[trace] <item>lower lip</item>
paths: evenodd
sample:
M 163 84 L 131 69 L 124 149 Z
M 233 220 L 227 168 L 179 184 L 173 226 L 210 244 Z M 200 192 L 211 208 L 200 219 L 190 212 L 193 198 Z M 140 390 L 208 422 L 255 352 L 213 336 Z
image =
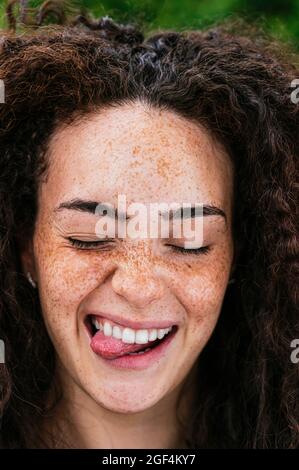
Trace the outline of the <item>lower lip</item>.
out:
M 159 345 L 148 351 L 142 354 L 138 355 L 125 355 L 118 358 L 112 359 L 108 359 L 98 356 L 106 364 L 116 368 L 125 369 L 133 369 L 137 370 L 144 369 L 149 367 L 156 362 L 166 354 L 168 347 L 173 340 L 177 332 L 177 330 L 167 336 Z

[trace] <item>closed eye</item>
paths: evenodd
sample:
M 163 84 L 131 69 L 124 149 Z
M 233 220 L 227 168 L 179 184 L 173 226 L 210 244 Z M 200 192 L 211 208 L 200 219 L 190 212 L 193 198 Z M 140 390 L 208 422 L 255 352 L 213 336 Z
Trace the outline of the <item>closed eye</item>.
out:
M 197 248 L 186 248 L 174 245 L 165 245 L 167 246 L 171 246 L 173 250 L 184 254 L 207 254 L 210 250 L 210 246 L 205 246 Z
M 67 237 L 70 243 L 74 246 L 85 250 L 98 248 L 103 249 L 103 250 L 111 247 L 111 242 L 113 242 L 113 239 L 109 239 L 107 238 L 103 240 L 91 241 L 86 241 L 75 239 L 71 237 Z

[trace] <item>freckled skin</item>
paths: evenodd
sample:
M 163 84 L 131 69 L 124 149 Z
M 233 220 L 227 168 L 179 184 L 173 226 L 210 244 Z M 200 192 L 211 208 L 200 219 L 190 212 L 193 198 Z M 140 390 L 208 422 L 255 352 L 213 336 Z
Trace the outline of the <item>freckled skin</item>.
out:
M 57 353 L 60 373 L 66 390 L 72 389 L 76 397 L 83 389 L 84 396 L 104 409 L 122 413 L 147 412 L 178 391 L 210 337 L 218 319 L 232 266 L 233 246 L 231 226 L 233 171 L 229 157 L 218 143 L 213 140 L 205 129 L 169 111 L 148 110 L 141 102 L 96 113 L 83 122 L 57 131 L 50 142 L 50 166 L 49 177 L 39 188 L 39 209 L 33 241 L 34 260 L 29 261 L 25 252 L 22 260 L 32 264 L 33 277 L 37 281 L 44 319 Z M 221 216 L 204 216 L 204 245 L 211 245 L 211 251 L 206 254 L 186 254 L 175 252 L 158 240 L 118 240 L 110 250 L 81 251 L 73 247 L 62 237 L 82 234 L 94 236 L 96 217 L 91 214 L 66 210 L 54 215 L 53 209 L 63 201 L 78 197 L 117 204 L 117 194 L 125 194 L 128 202 L 201 202 L 215 205 L 223 209 L 227 217 L 227 225 Z M 147 370 L 139 371 L 126 371 L 105 367 L 91 350 L 83 321 L 86 310 L 93 307 L 134 320 L 167 320 L 180 326 L 175 341 L 171 344 L 167 355 Z

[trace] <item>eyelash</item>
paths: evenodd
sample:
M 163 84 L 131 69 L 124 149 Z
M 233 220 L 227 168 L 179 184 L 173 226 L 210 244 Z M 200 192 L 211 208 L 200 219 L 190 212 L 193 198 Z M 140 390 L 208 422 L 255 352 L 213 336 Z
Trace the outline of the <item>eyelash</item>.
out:
M 177 251 L 184 254 L 206 254 L 210 251 L 210 247 L 209 246 L 205 246 L 197 248 L 190 249 L 186 249 L 182 247 L 172 245 L 168 245 L 166 246 L 171 246 L 174 251 Z
M 68 237 L 68 239 L 72 245 L 82 249 L 96 248 L 100 246 L 101 245 L 105 247 L 104 245 L 110 241 L 113 241 L 109 239 L 107 239 L 104 241 L 95 241 L 89 242 L 71 238 L 72 237 Z
M 72 237 L 68 237 L 68 239 L 72 245 L 81 249 L 91 249 L 96 248 L 112 240 L 107 239 L 104 241 L 99 241 L 89 242 L 71 238 Z M 197 248 L 187 249 L 179 246 L 169 245 L 165 245 L 167 246 L 171 246 L 174 251 L 185 254 L 206 254 L 210 251 L 210 247 L 209 246 L 205 246 Z

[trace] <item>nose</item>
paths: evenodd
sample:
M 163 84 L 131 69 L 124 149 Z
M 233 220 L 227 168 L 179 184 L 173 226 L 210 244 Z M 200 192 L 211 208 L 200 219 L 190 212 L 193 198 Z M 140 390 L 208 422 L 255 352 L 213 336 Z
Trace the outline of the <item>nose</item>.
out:
M 165 286 L 161 279 L 156 277 L 154 273 L 150 271 L 144 272 L 136 269 L 125 267 L 119 267 L 115 272 L 112 278 L 112 287 L 115 292 L 125 298 L 129 303 L 137 308 L 143 308 L 155 301 L 156 301 L 162 298 L 165 292 Z

